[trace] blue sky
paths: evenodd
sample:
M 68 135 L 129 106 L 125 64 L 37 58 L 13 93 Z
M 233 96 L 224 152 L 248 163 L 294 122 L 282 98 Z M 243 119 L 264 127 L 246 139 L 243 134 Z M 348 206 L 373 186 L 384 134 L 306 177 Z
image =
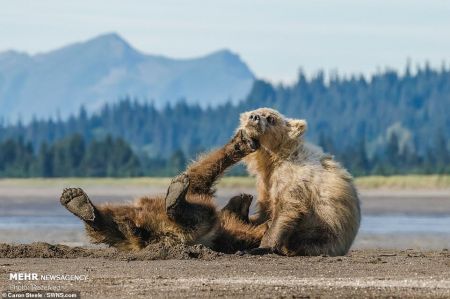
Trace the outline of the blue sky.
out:
M 128 1 L 110 0 L 105 1 L 17 0 L 0 0 L 0 51 L 14 49 L 31 53 L 41 52 L 60 47 L 68 43 L 85 40 L 106 32 L 117 32 L 135 47 L 143 52 L 179 58 L 194 57 L 227 47 L 240 54 L 257 76 L 276 82 L 290 82 L 295 79 L 301 66 L 310 75 L 320 69 L 327 71 L 338 70 L 342 74 L 358 73 L 369 74 L 388 67 L 403 69 L 409 57 L 413 64 L 429 61 L 433 66 L 440 66 L 444 60 L 450 65 L 450 0 L 379 0 L 375 1 L 357 0 L 320 0 L 302 1 L 270 0 L 266 1 L 246 0 L 201 0 Z

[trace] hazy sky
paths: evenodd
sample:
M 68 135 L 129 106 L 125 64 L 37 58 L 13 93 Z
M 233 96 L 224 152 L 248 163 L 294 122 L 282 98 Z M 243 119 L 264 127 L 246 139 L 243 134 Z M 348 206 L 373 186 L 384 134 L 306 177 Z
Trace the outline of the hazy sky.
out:
M 387 66 L 403 70 L 408 57 L 415 63 L 424 63 L 427 59 L 433 66 L 440 66 L 443 61 L 450 63 L 450 1 L 444 0 L 356 0 L 326 1 L 272 0 L 268 1 L 246 0 L 180 0 L 144 1 L 130 0 L 72 1 L 50 0 L 0 0 L 0 51 L 14 49 L 31 53 L 41 52 L 60 47 L 68 43 L 87 39 L 106 32 L 117 32 L 142 52 L 180 58 L 197 56 L 226 47 L 240 54 L 257 76 L 275 81 L 292 82 L 301 66 L 309 75 L 320 69 L 328 71 L 338 69 L 340 73 L 372 73 Z

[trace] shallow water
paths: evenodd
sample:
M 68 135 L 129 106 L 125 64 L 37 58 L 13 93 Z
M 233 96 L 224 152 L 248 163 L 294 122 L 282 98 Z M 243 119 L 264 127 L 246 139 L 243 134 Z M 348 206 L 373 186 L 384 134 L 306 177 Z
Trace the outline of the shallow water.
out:
M 450 234 L 450 216 L 426 215 L 364 215 L 362 219 L 359 233 L 366 234 L 385 234 L 400 233 L 419 234 L 423 233 L 434 234 Z M 32 231 L 38 229 L 82 229 L 83 225 L 76 217 L 69 215 L 67 216 L 0 216 L 0 232 L 5 230 L 16 229 L 26 229 Z
M 77 218 L 73 216 L 0 216 L 0 231 L 4 230 L 13 229 L 26 229 L 30 230 L 41 229 L 68 229 L 68 228 L 72 229 L 77 228 L 82 229 L 83 227 L 81 221 Z
M 377 215 L 363 215 L 360 229 L 353 248 L 417 248 L 440 249 L 450 247 L 450 216 L 428 215 L 413 215 L 379 214 Z M 29 243 L 39 241 L 72 245 L 85 245 L 89 244 L 83 230 L 83 224 L 75 217 L 71 215 L 65 216 L 0 216 L 0 242 Z
M 397 233 L 420 234 L 424 233 L 429 234 L 450 234 L 450 216 L 432 215 L 397 215 L 369 215 L 363 216 L 360 229 L 360 233 L 365 234 L 390 234 Z
M 450 190 L 360 190 L 361 208 L 363 214 L 361 227 L 352 248 L 402 248 L 435 249 L 450 248 Z M 61 206 L 59 202 L 60 186 L 47 187 L 17 186 L 0 186 L 0 242 L 30 243 L 38 241 L 74 245 L 85 245 L 89 244 L 84 232 L 82 223 Z M 111 202 L 126 202 L 149 192 L 149 188 L 132 188 L 126 189 L 116 186 L 109 187 L 99 186 L 85 186 L 94 203 Z M 216 201 L 219 207 L 225 205 L 231 196 L 241 193 L 255 194 L 255 190 L 251 188 L 222 188 L 218 191 Z M 164 188 L 156 189 L 150 189 L 150 194 L 164 194 Z

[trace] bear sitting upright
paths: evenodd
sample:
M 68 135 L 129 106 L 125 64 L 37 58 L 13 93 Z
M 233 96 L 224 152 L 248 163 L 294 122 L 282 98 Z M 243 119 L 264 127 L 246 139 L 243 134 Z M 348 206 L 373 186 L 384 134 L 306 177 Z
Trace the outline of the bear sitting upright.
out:
M 249 251 L 255 254 L 274 252 L 287 255 L 343 255 L 347 253 L 357 233 L 360 222 L 360 214 L 359 199 L 350 174 L 338 163 L 319 149 L 305 143 L 303 138 L 307 125 L 306 120 L 290 119 L 285 117 L 277 111 L 269 108 L 262 108 L 241 114 L 239 130 L 243 130 L 251 137 L 260 141 L 260 149 L 243 158 L 250 172 L 257 176 L 258 212 L 250 219 L 255 225 L 267 222 L 270 226 L 264 235 L 259 248 Z

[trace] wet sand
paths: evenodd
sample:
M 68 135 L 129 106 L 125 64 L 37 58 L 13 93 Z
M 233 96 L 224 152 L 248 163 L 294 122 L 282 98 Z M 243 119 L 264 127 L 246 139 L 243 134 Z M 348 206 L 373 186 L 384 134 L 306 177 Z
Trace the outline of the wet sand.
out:
M 271 298 L 284 297 L 318 298 L 381 297 L 450 298 L 450 254 L 448 250 L 434 251 L 399 250 L 353 250 L 345 257 L 282 257 L 274 255 L 260 256 L 243 256 L 218 254 L 200 246 L 190 248 L 182 247 L 170 250 L 153 248 L 152 253 L 128 254 L 117 254 L 113 249 L 93 249 L 52 246 L 41 243 L 23 246 L 0 245 L 0 291 L 12 290 L 18 286 L 29 287 L 32 283 L 42 288 L 47 286 L 56 287 L 61 291 L 80 291 L 82 298 L 138 298 L 161 297 L 166 298 L 189 297 L 224 297 L 228 298 L 245 297 Z M 87 275 L 86 281 L 40 281 L 36 282 L 8 280 L 9 273 L 22 272 L 45 274 Z

